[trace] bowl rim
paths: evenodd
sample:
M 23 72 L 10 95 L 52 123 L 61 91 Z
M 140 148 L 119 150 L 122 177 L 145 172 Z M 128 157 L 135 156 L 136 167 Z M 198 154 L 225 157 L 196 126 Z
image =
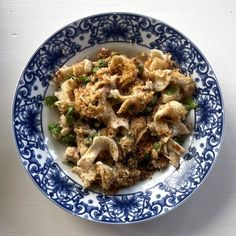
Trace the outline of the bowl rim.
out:
M 168 24 L 163 21 L 148 15 L 124 11 L 112 11 L 110 12 L 103 12 L 86 16 L 73 21 L 65 25 L 53 33 L 37 47 L 32 55 L 24 66 L 24 68 L 16 84 L 14 91 L 14 95 L 12 100 L 11 119 L 11 129 L 14 142 L 17 153 L 17 155 L 20 160 L 21 164 L 24 168 L 26 170 L 27 174 L 31 179 L 37 187 L 43 194 L 45 196 L 52 202 L 58 206 L 65 211 L 82 219 L 100 223 L 105 224 L 134 224 L 139 223 L 150 220 L 153 220 L 173 211 L 173 210 L 177 208 L 190 198 L 195 191 L 203 184 L 214 167 L 222 149 L 225 133 L 225 111 L 223 95 L 218 79 L 212 67 L 200 49 L 195 45 L 191 39 L 174 27 Z M 144 219 L 140 219 L 136 221 L 118 222 L 109 222 L 98 220 L 93 219 L 89 217 L 88 218 L 79 215 L 64 207 L 54 200 L 41 189 L 30 173 L 26 167 L 23 163 L 19 149 L 18 149 L 16 133 L 15 132 L 14 116 L 14 112 L 16 101 L 16 94 L 20 84 L 21 79 L 25 73 L 30 63 L 37 53 L 40 48 L 57 34 L 69 26 L 87 19 L 89 19 L 92 17 L 97 17 L 107 15 L 112 15 L 114 14 L 122 15 L 124 14 L 142 17 L 149 19 L 154 20 L 174 30 L 184 38 L 189 41 L 190 44 L 194 46 L 201 55 L 206 63 L 209 65 L 213 72 L 215 81 L 219 92 L 219 98 L 221 102 L 222 108 L 221 112 L 222 116 L 222 127 L 219 144 L 217 147 L 216 156 L 209 169 L 201 181 L 193 191 L 177 204 L 166 211 L 164 211 L 160 214 L 155 215 Z M 43 117 L 40 117 L 41 122 Z M 71 179 L 69 175 L 68 178 Z

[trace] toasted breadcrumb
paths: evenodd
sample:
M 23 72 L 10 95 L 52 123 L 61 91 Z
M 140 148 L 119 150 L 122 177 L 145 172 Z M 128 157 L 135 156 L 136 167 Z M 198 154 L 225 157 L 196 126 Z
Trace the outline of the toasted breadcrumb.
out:
M 95 61 L 85 59 L 70 66 L 64 66 L 57 71 L 53 81 L 59 86 L 55 92 L 56 100 L 54 105 L 60 114 L 60 121 L 56 124 L 51 124 L 50 129 L 52 136 L 68 145 L 65 152 L 67 160 L 74 163 L 73 172 L 79 175 L 85 188 L 96 186 L 108 193 L 116 193 L 119 189 L 134 185 L 138 181 L 150 178 L 155 171 L 163 170 L 170 165 L 179 168 L 180 159 L 185 150 L 176 140 L 190 132 L 190 125 L 184 124 L 188 112 L 186 106 L 183 102 L 185 98 L 191 98 L 195 89 L 195 83 L 191 77 L 182 73 L 172 60 L 171 55 L 155 49 L 141 53 L 131 58 L 126 55 L 102 47 L 97 53 Z

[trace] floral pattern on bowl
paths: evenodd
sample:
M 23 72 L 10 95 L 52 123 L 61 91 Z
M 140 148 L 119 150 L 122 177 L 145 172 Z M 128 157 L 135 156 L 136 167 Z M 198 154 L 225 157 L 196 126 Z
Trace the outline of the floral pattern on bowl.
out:
M 215 163 L 221 142 L 223 129 L 224 117 L 222 95 L 215 75 L 210 65 L 196 46 L 182 34 L 173 28 L 158 20 L 145 16 L 129 13 L 108 13 L 88 17 L 74 22 L 61 29 L 42 44 L 29 61 L 22 74 L 16 89 L 13 107 L 13 128 L 15 140 L 19 156 L 26 170 L 40 190 L 50 199 L 64 209 L 75 215 L 94 221 L 108 223 L 128 223 L 137 222 L 160 216 L 176 207 L 193 193 L 205 178 L 209 171 Z M 174 59 L 180 66 L 183 72 L 192 74 L 197 86 L 195 97 L 199 105 L 194 113 L 194 129 L 188 151 L 183 158 L 182 163 L 179 169 L 170 171 L 167 176 L 159 179 L 151 186 L 137 191 L 120 193 L 113 196 L 82 188 L 80 184 L 68 175 L 55 160 L 45 140 L 45 129 L 43 125 L 43 101 L 51 80 L 56 70 L 80 53 L 85 53 L 89 51 L 107 44 L 114 45 L 120 44 L 125 45 L 137 45 L 145 49 L 156 48 L 172 54 Z

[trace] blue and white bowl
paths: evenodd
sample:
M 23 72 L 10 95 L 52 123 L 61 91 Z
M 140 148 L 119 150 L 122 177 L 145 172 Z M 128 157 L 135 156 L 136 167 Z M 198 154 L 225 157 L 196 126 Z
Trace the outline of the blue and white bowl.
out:
M 29 61 L 20 78 L 16 89 L 13 107 L 13 126 L 15 141 L 20 159 L 29 175 L 41 191 L 51 200 L 59 206 L 77 216 L 99 222 L 117 224 L 139 222 L 159 216 L 174 209 L 193 193 L 199 186 L 208 174 L 216 160 L 222 138 L 224 116 L 222 96 L 216 77 L 210 65 L 196 46 L 182 34 L 170 26 L 158 20 L 146 16 L 130 13 L 105 13 L 97 15 L 90 16 L 74 22 L 59 30 L 42 44 Z M 64 157 L 64 147 L 50 138 L 47 127 L 48 123 L 57 119 L 56 115 L 51 113 L 43 104 L 44 97 L 53 93 L 54 89 L 50 82 L 55 72 L 64 64 L 69 65 L 80 59 L 91 56 L 101 47 L 105 47 L 123 52 L 130 55 L 152 48 L 156 48 L 172 54 L 173 58 L 180 66 L 183 71 L 192 75 L 197 85 L 195 97 L 198 103 L 197 109 L 190 114 L 189 118 L 193 123 L 193 131 L 185 145 L 188 151 L 182 158 L 179 171 L 172 167 L 164 171 L 155 173 L 151 180 L 140 182 L 134 186 L 123 190 L 112 196 L 86 189 L 81 186 L 79 177 L 71 172 L 70 168 L 62 164 Z

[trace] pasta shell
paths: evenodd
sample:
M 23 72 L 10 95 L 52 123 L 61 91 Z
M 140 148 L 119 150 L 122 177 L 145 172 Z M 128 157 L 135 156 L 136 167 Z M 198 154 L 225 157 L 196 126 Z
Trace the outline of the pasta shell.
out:
M 154 123 L 156 131 L 158 135 L 170 135 L 172 131 L 169 128 L 167 119 L 170 121 L 174 122 L 178 122 L 185 116 L 187 112 L 184 106 L 180 103 L 176 101 L 172 101 L 168 103 L 167 104 L 161 105 L 154 116 Z
M 171 80 L 171 72 L 173 71 L 169 70 L 165 69 L 166 70 L 161 70 L 149 71 L 149 70 L 145 68 L 144 73 L 144 77 L 151 80 L 153 84 L 153 86 L 152 86 L 154 91 L 159 92 L 165 89 L 169 84 Z
M 122 55 L 114 55 L 112 58 L 109 66 L 112 74 L 116 74 L 121 75 L 118 81 L 118 86 L 123 87 L 135 79 L 137 75 L 137 71 L 138 73 L 136 66 L 132 60 Z
M 118 149 L 116 142 L 112 139 L 108 137 L 104 136 L 98 136 L 93 139 L 93 142 L 89 149 L 86 152 L 77 163 L 77 167 L 74 168 L 74 172 L 78 173 L 82 181 L 83 181 L 84 187 L 88 187 L 95 179 L 97 173 L 96 172 L 96 167 L 94 164 L 95 160 L 102 151 L 108 151 L 115 162 L 116 160 L 117 162 L 119 154 Z
M 172 101 L 170 102 L 160 106 L 154 117 L 154 122 L 155 122 L 163 117 L 170 119 L 174 122 L 175 121 L 179 121 L 183 118 L 184 118 L 187 112 L 187 111 L 183 105 L 179 102 L 175 101 Z
M 150 50 L 149 58 L 145 63 L 145 67 L 146 67 L 151 71 L 153 71 L 159 69 L 165 69 L 170 68 L 172 63 L 171 59 L 171 55 L 167 54 L 165 54 L 161 51 L 156 49 L 151 49 L 153 50 Z
M 175 70 L 174 72 L 173 70 L 171 77 L 171 81 L 175 82 L 175 83 L 181 87 L 184 93 L 184 96 L 188 96 L 192 95 L 195 89 L 195 84 L 193 80 L 190 76 L 187 76 L 181 73 L 177 70 Z

